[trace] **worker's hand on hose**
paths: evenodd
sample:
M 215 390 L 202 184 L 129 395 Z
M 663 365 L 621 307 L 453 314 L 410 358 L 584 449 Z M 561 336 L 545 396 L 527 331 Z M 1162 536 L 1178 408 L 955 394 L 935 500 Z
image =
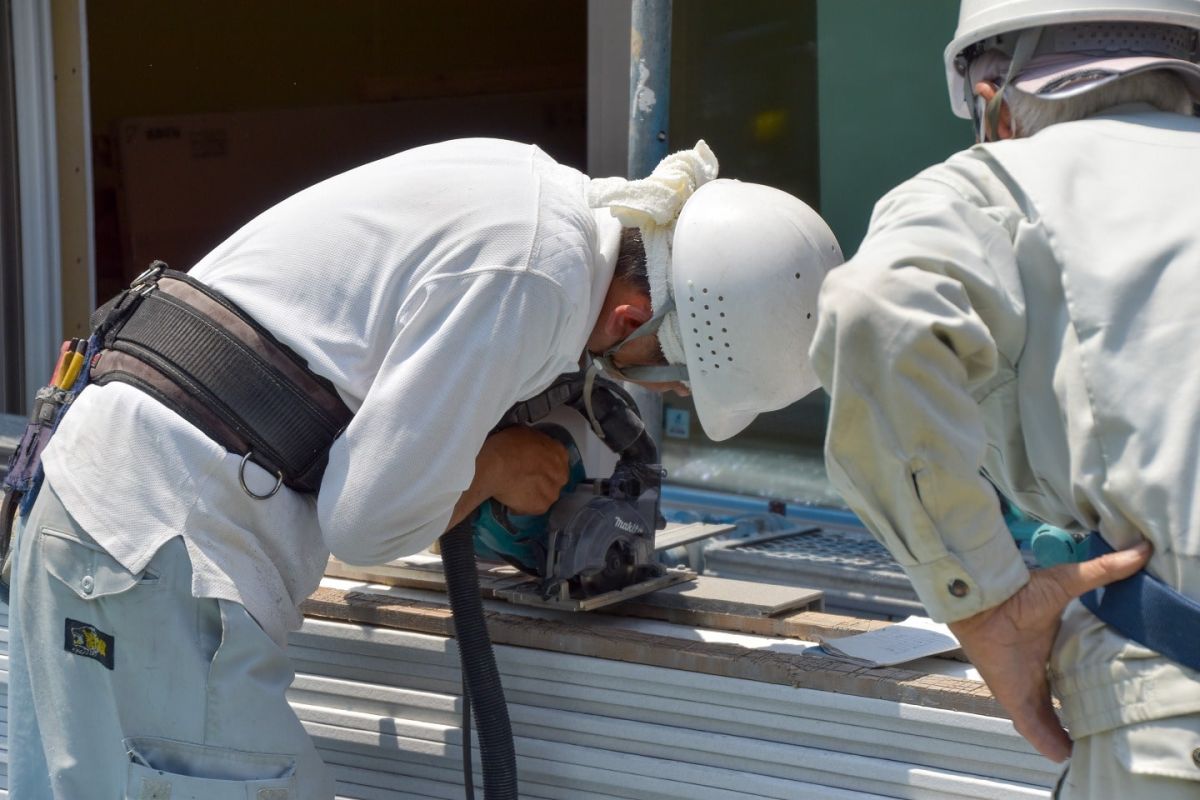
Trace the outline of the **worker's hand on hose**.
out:
M 569 458 L 567 450 L 559 441 L 535 429 L 523 426 L 514 426 L 495 433 L 486 440 L 477 463 L 486 463 L 487 478 L 489 495 L 517 514 L 541 514 L 548 510 L 559 495 L 569 476 Z
M 1149 542 L 1086 561 L 1033 571 L 1029 582 L 1005 602 L 984 612 L 949 625 L 970 660 L 980 672 L 996 699 L 1012 718 L 1016 730 L 1047 758 L 1061 763 L 1071 755 L 1072 743 L 1053 709 L 1047 671 L 1051 649 L 1059 628 L 1062 612 L 1070 601 L 1086 592 L 1132 575 L 1145 565 L 1151 553 Z

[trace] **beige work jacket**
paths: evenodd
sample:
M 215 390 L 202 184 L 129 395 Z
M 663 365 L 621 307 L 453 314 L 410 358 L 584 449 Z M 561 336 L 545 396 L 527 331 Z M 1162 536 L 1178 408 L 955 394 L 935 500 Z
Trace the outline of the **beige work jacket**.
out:
M 1056 526 L 1100 531 L 1115 548 L 1146 538 L 1155 545 L 1150 572 L 1200 600 L 1200 197 L 1200 119 L 1127 106 L 1084 121 L 1055 125 L 1030 138 L 973 147 L 907 181 L 878 202 L 865 242 L 854 259 L 832 272 L 822 290 L 813 364 L 832 397 L 826 458 L 831 478 L 849 504 L 903 565 L 933 618 L 956 621 L 1005 601 L 1029 576 L 1002 518 L 993 485 L 1025 511 Z M 1052 659 L 1052 675 L 1068 727 L 1076 738 L 1129 723 L 1200 711 L 1200 676 L 1118 636 L 1076 602 L 1069 605 Z

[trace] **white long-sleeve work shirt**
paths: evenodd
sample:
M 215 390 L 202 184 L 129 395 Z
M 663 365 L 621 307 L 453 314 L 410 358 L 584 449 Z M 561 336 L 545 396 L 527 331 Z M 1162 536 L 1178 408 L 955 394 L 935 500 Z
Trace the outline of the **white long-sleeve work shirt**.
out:
M 426 548 L 444 531 L 455 503 L 472 482 L 475 459 L 487 434 L 511 404 L 536 394 L 558 375 L 575 369 L 611 280 L 620 227 L 607 211 L 595 213 L 586 204 L 587 177 L 528 145 L 481 139 L 442 143 L 401 153 L 324 181 L 285 200 L 254 219 L 205 257 L 189 273 L 228 297 L 307 361 L 313 372 L 329 380 L 356 415 L 332 448 L 318 497 L 283 490 L 269 500 L 251 500 L 238 485 L 238 459 L 138 389 L 119 383 L 86 388 L 44 454 L 47 478 L 85 529 L 129 570 L 140 571 L 166 539 L 182 534 L 193 561 L 195 595 L 241 601 L 275 639 L 299 625 L 298 605 L 318 584 L 330 551 L 350 563 L 378 563 Z M 253 489 L 265 493 L 275 481 L 252 464 L 246 468 Z
M 904 566 L 929 613 L 939 620 L 956 621 L 1003 602 L 1029 579 L 1000 511 L 993 485 L 1020 508 L 1053 525 L 1100 532 L 1116 548 L 1148 538 L 1156 549 L 1148 570 L 1192 598 L 1200 599 L 1200 205 L 1200 119 L 1136 108 L 1120 108 L 1085 121 L 1055 125 L 1030 138 L 976 146 L 902 184 L 877 204 L 865 242 L 854 258 L 830 274 L 822 290 L 813 364 L 832 397 L 826 456 L 831 479 L 860 517 Z M 1067 610 L 1051 666 L 1071 734 L 1081 736 L 1132 722 L 1200 711 L 1200 685 L 1195 674 L 1123 639 L 1075 602 Z

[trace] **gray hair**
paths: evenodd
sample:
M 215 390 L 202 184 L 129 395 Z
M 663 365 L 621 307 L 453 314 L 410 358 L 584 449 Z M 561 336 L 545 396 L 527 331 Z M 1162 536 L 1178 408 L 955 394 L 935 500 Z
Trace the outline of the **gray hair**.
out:
M 1111 107 L 1129 103 L 1146 103 L 1163 111 L 1189 115 L 1193 113 L 1194 101 L 1183 79 L 1167 70 L 1153 70 L 1124 77 L 1110 83 L 1072 97 L 1057 99 L 1048 99 L 1021 91 L 1011 86 L 1005 90 L 1003 99 L 1009 107 L 1014 135 L 1021 137 L 1031 136 L 1053 124 L 1083 119 Z

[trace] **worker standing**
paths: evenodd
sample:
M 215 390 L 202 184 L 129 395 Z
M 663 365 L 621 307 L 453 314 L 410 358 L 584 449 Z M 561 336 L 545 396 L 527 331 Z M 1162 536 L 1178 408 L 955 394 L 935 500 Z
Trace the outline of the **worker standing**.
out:
M 1048 758 L 1070 761 L 1056 795 L 1071 800 L 1134 797 L 1173 800 L 1200 796 L 1200 460 L 1200 292 L 1200 118 L 1200 3 L 1195 0 L 963 0 L 957 34 L 945 52 L 951 102 L 957 116 L 974 119 L 981 143 L 899 185 L 877 204 L 862 249 L 823 285 L 813 364 L 832 397 L 826 452 L 829 474 L 850 505 L 904 566 L 930 615 L 949 625 L 1021 733 Z M 1003 521 L 994 491 L 1049 524 L 1092 533 L 1092 560 L 1029 573 Z M 1046 665 L 1064 720 L 1052 708 Z
M 293 678 L 284 650 L 285 636 L 302 622 L 298 605 L 317 587 L 330 551 L 349 564 L 375 564 L 422 550 L 488 497 L 520 513 L 542 513 L 568 478 L 564 446 L 530 427 L 491 432 L 506 410 L 589 361 L 615 375 L 657 386 L 691 388 L 701 424 L 715 439 L 735 435 L 760 412 L 785 406 L 818 386 L 807 362 L 819 282 L 841 256 L 829 230 L 801 200 L 766 186 L 717 179 L 717 161 L 705 143 L 668 157 L 646 180 L 592 180 L 528 145 L 475 138 L 425 146 L 363 166 L 302 191 L 253 219 L 182 276 L 155 266 L 96 317 L 105 347 L 91 359 L 89 381 L 44 451 L 45 480 L 17 530 L 12 582 L 9 788 L 21 800 L 185 797 L 329 800 L 333 782 L 283 694 Z M 787 341 L 784 369 L 770 346 Z

